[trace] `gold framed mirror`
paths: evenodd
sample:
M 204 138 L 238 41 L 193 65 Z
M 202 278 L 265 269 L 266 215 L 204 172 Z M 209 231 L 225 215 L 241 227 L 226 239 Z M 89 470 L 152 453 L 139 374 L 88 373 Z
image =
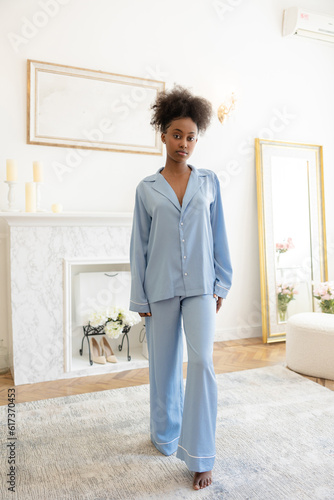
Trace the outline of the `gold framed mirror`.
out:
M 259 241 L 262 327 L 264 343 L 285 341 L 285 329 L 288 318 L 297 313 L 309 311 L 320 311 L 313 295 L 314 284 L 328 280 L 327 260 L 322 146 L 316 145 L 276 141 L 257 138 L 255 143 Z

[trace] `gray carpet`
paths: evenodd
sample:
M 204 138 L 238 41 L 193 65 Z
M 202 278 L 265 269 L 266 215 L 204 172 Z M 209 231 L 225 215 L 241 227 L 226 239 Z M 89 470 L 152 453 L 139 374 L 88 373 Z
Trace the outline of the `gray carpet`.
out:
M 7 435 L 6 421 L 7 407 L 1 407 L 2 467 L 1 499 L 82 500 L 155 499 L 298 500 L 305 499 L 334 500 L 334 393 L 280 366 L 276 366 L 221 375 L 217 376 L 219 388 L 219 408 L 217 424 L 217 456 L 212 487 L 197 492 L 191 489 L 192 476 L 183 463 L 174 456 L 166 457 L 158 453 L 149 441 L 149 398 L 148 385 L 16 405 L 17 419 L 16 473 L 17 477 L 16 494 L 9 492 L 5 483 L 8 470 L 6 445 Z

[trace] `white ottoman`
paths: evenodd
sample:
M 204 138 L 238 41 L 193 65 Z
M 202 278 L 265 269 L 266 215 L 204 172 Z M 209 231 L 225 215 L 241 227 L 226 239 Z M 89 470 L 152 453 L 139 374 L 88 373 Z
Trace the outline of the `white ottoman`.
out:
M 334 380 L 334 314 L 308 312 L 294 315 L 288 319 L 287 323 L 286 340 L 286 362 L 288 367 L 292 370 L 302 374 L 317 377 Z

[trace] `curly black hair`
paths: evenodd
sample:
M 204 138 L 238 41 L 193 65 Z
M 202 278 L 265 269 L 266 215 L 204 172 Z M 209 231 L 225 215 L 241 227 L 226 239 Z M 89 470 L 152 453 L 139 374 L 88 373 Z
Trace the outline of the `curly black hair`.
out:
M 165 133 L 173 120 L 181 118 L 191 118 L 197 126 L 199 133 L 203 133 L 209 125 L 212 117 L 212 106 L 210 102 L 204 98 L 195 96 L 187 89 L 176 84 L 172 90 L 160 92 L 151 108 L 154 112 L 150 123 L 158 132 Z

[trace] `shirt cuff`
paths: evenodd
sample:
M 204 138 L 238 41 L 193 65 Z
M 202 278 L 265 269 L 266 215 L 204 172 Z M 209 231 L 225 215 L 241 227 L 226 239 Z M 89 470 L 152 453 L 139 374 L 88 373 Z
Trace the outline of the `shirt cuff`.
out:
M 130 303 L 130 311 L 141 313 L 150 313 L 150 307 L 148 302 L 144 303 L 138 303 L 131 300 Z
M 227 297 L 229 290 L 216 282 L 214 289 L 214 293 L 219 297 L 221 297 L 225 299 Z

